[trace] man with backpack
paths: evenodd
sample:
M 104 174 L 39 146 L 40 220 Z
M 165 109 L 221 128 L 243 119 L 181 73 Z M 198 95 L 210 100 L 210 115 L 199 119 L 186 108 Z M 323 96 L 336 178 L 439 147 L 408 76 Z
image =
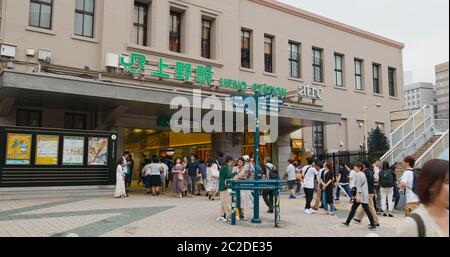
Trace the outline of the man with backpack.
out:
M 418 174 L 416 170 L 414 170 L 415 161 L 414 157 L 410 156 L 406 156 L 403 161 L 403 167 L 405 170 L 401 178 L 400 188 L 405 190 L 406 200 L 405 211 L 405 215 L 408 216 L 416 209 L 420 207 L 420 203 L 417 194 L 417 186 Z
M 382 208 L 383 216 L 388 217 L 386 216 L 393 217 L 393 204 L 394 206 L 393 200 L 395 181 L 395 176 L 394 171 L 392 171 L 390 167 L 388 162 L 385 161 L 382 166 L 382 169 L 379 174 L 379 180 L 381 197 L 380 206 L 381 210 Z
M 279 179 L 279 175 L 277 170 L 275 166 L 272 163 L 272 161 L 270 157 L 266 157 L 264 160 L 264 165 L 262 168 L 263 172 L 262 173 L 262 179 L 277 180 Z M 268 213 L 273 213 L 274 211 L 274 190 L 272 189 L 266 189 L 265 191 L 264 189 L 262 194 L 265 202 L 268 207 L 269 208 Z

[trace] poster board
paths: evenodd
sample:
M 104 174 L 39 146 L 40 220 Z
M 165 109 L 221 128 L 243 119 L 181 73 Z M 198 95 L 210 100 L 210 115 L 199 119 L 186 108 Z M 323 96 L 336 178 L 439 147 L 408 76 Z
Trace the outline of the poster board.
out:
M 36 150 L 36 157 L 35 164 L 38 165 L 57 165 L 58 163 L 59 140 L 59 136 L 49 135 L 37 135 L 36 140 L 37 147 Z
M 22 134 L 8 133 L 7 138 L 6 161 L 6 165 L 30 165 L 31 154 L 32 140 L 32 135 L 28 134 Z
M 85 139 L 84 137 L 68 136 L 64 136 L 63 141 L 63 159 L 62 164 L 65 165 L 83 165 L 84 163 L 84 147 Z
M 108 165 L 108 138 L 96 137 L 89 137 L 88 140 L 88 162 L 87 164 L 91 166 L 103 166 Z

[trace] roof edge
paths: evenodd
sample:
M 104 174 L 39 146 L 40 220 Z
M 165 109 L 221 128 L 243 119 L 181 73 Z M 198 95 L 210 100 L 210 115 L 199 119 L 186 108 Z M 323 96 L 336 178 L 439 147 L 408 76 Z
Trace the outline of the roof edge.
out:
M 330 19 L 301 9 L 275 0 L 249 0 L 249 1 L 282 11 L 303 18 L 346 32 L 371 40 L 391 46 L 400 49 L 404 49 L 405 45 L 403 43 L 381 36 L 358 28 L 345 24 L 341 22 Z

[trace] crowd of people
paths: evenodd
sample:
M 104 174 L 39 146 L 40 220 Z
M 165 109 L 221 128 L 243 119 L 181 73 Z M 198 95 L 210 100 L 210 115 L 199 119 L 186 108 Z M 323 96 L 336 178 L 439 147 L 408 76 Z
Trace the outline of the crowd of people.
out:
M 289 199 L 297 199 L 303 189 L 305 201 L 304 214 L 313 215 L 322 208 L 326 214 L 335 215 L 336 209 L 335 202 L 341 201 L 341 192 L 352 205 L 347 218 L 342 224 L 349 227 L 352 221 L 357 224 L 362 223 L 365 214 L 369 220 L 368 229 L 373 230 L 381 225 L 379 216 L 392 218 L 400 199 L 400 189 L 404 192 L 406 198 L 405 211 L 406 220 L 399 225 L 398 235 L 429 236 L 448 236 L 448 161 L 432 160 L 425 164 L 420 172 L 414 169 L 415 161 L 413 157 L 408 156 L 403 159 L 402 165 L 383 163 L 379 160 L 372 164 L 366 161 L 345 164 L 341 164 L 337 172 L 334 172 L 332 163 L 308 158 L 305 165 L 298 161 L 289 160 L 285 175 L 289 191 Z M 200 196 L 204 191 L 208 199 L 213 201 L 219 197 L 221 210 L 217 221 L 227 222 L 231 220 L 231 200 L 230 191 L 227 187 L 226 180 L 243 180 L 255 178 L 255 166 L 254 159 L 248 156 L 235 158 L 219 153 L 217 160 L 199 161 L 194 154 L 181 158 L 175 158 L 174 164 L 170 159 L 159 160 L 157 156 L 153 156 L 143 164 L 138 183 L 143 182 L 149 194 L 156 196 L 162 194 L 171 182 L 173 192 L 177 198 Z M 117 164 L 117 183 L 115 197 L 127 197 L 127 190 L 131 183 L 131 173 L 134 163 L 130 153 L 125 153 Z M 240 198 L 239 219 L 246 220 L 253 206 L 255 196 L 253 191 L 241 190 Z M 265 158 L 260 167 L 259 179 L 280 179 L 279 172 L 269 157 Z M 261 194 L 270 214 L 274 212 L 274 190 L 262 190 Z M 400 179 L 395 175 L 404 170 Z

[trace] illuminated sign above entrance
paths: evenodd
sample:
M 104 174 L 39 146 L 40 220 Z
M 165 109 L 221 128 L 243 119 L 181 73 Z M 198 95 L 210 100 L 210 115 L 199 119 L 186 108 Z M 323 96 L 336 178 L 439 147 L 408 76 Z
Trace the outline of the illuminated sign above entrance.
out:
M 145 55 L 137 53 L 131 53 L 130 56 L 121 54 L 119 62 L 124 72 L 135 76 L 148 75 L 153 77 L 157 77 L 161 79 L 172 79 L 180 81 L 196 83 L 202 86 L 211 86 L 213 83 L 213 74 L 214 72 L 211 66 L 207 65 L 196 65 L 194 70 L 194 64 L 179 61 L 175 61 L 175 65 L 171 65 L 162 58 L 158 58 L 157 70 L 147 74 L 146 73 L 145 65 L 148 63 L 148 59 Z M 271 94 L 280 98 L 285 98 L 287 94 L 286 88 L 279 87 L 265 84 L 255 83 L 249 83 L 226 78 L 219 78 L 219 87 L 224 88 L 233 89 L 237 91 L 244 92 L 250 90 L 255 93 L 266 94 Z

